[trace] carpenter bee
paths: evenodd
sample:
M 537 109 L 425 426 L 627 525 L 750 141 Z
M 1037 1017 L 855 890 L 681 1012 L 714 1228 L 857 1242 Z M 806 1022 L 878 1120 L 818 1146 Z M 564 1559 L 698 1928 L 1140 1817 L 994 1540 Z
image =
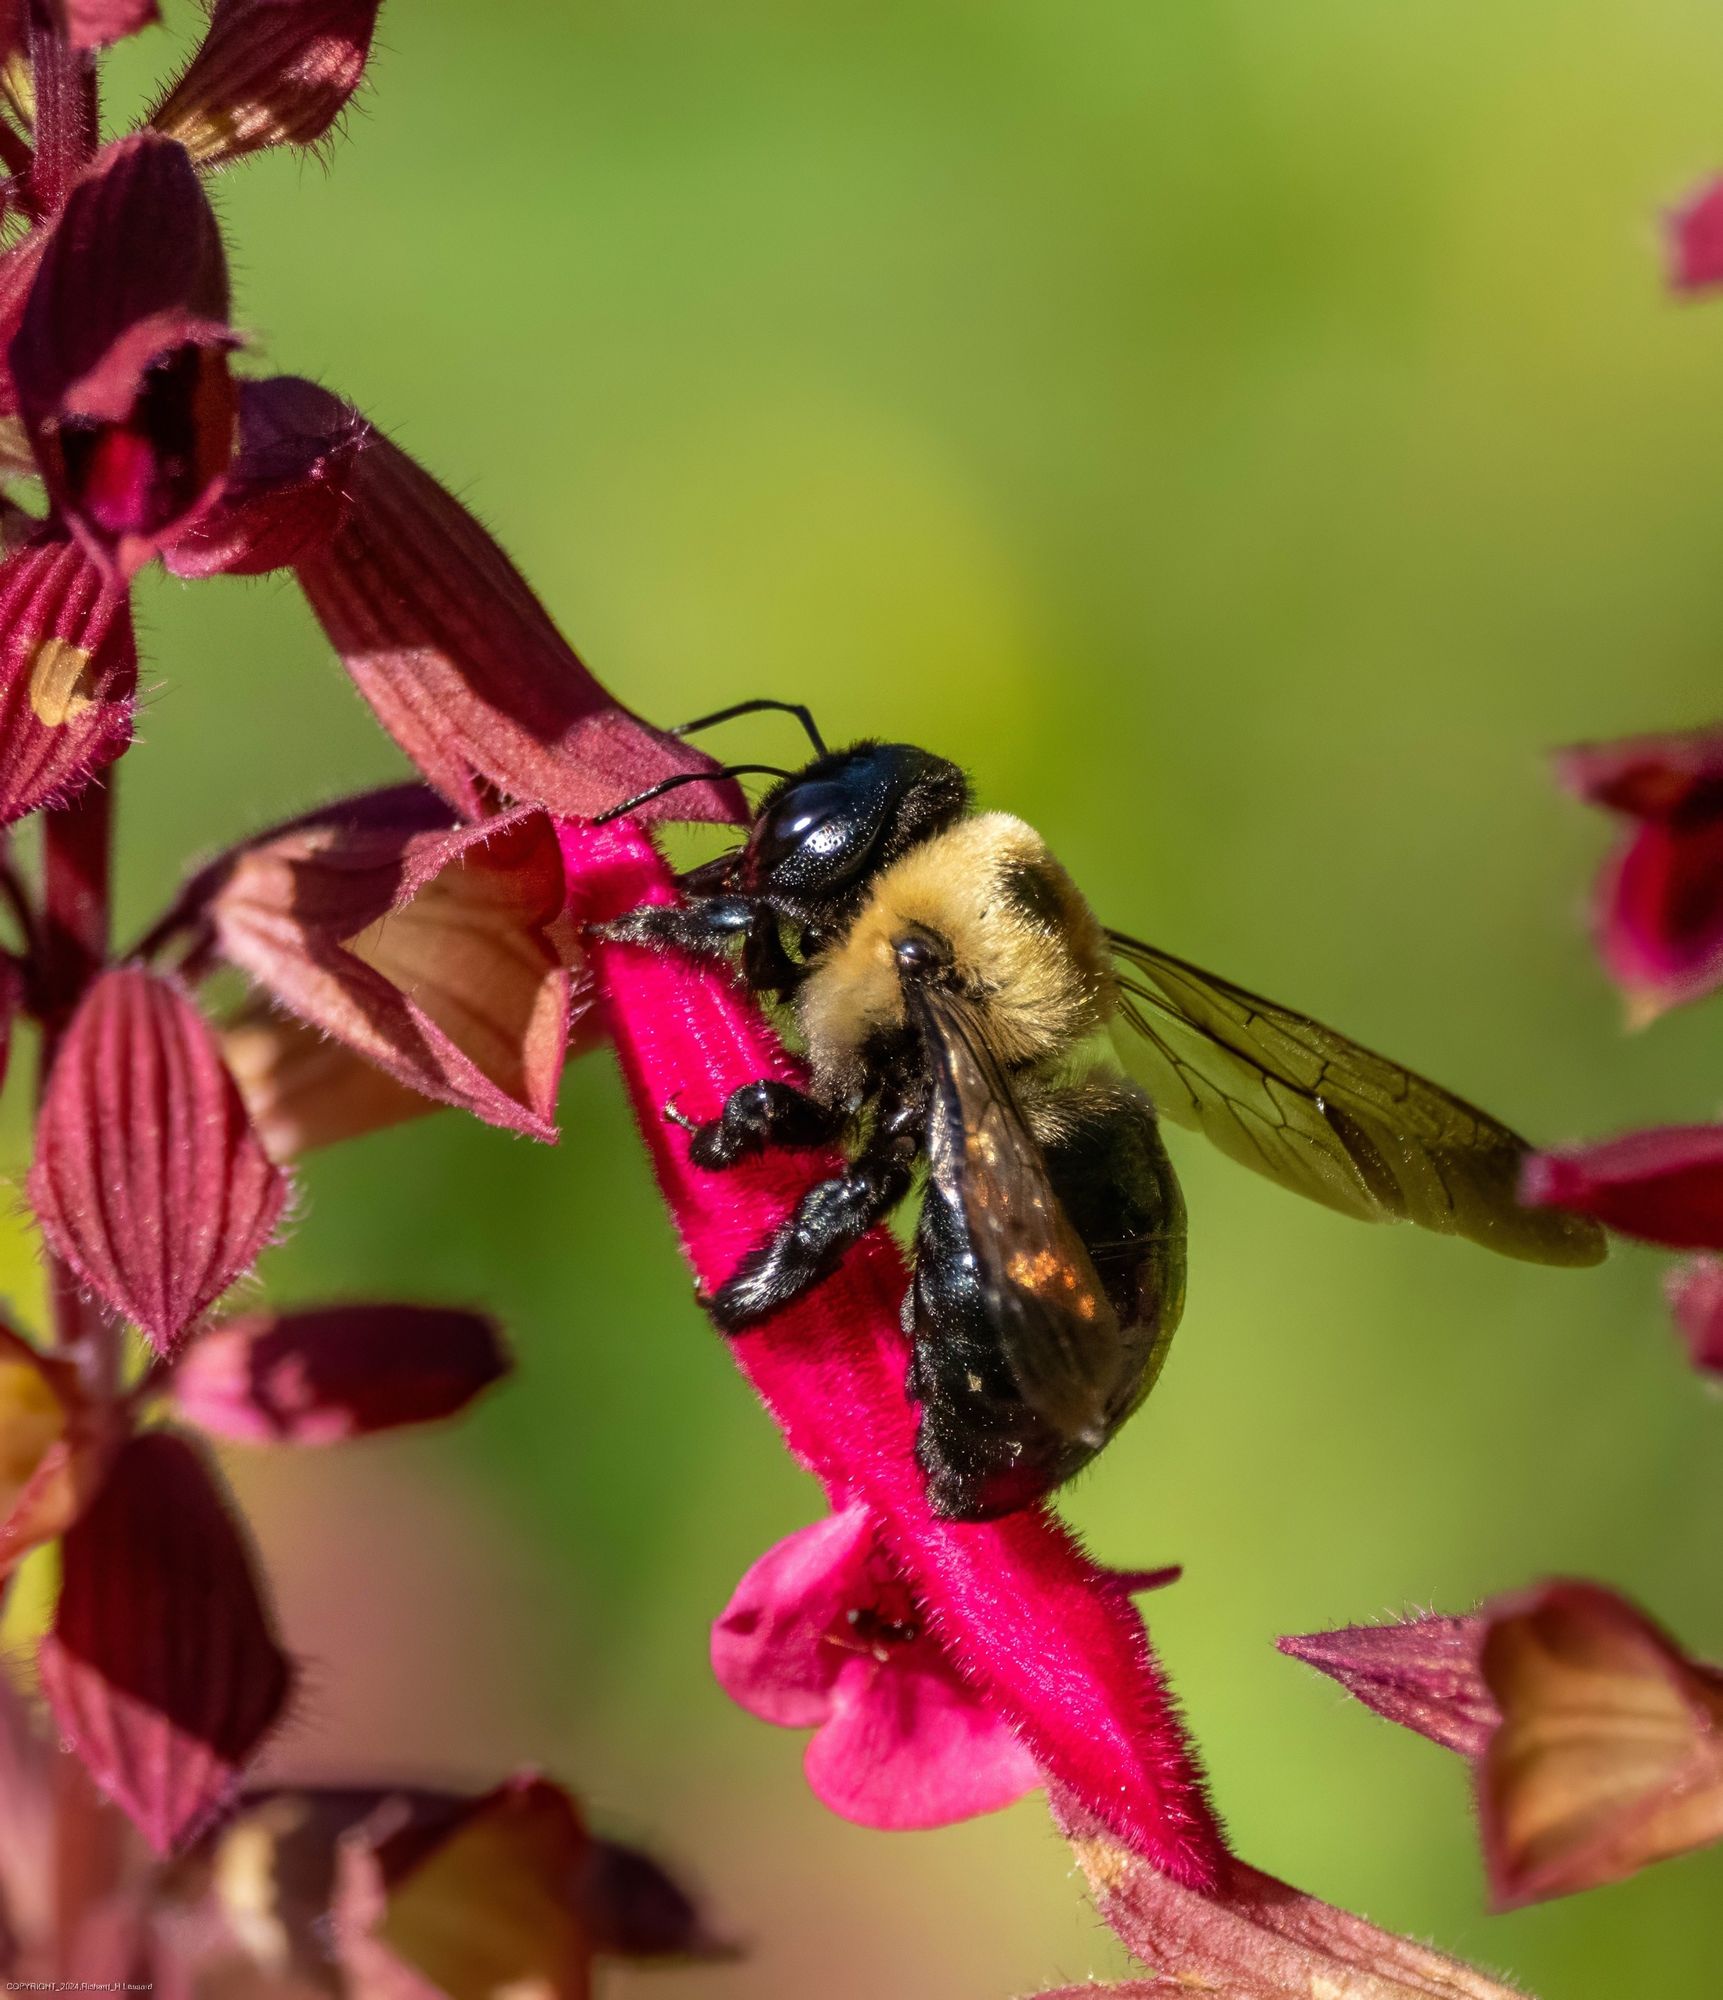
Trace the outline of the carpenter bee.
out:
M 682 733 L 765 708 L 785 709 L 800 719 L 816 754 L 802 770 L 731 766 L 775 776 L 743 845 L 679 877 L 681 905 L 638 909 L 602 928 L 606 937 L 660 948 L 719 954 L 738 944 L 746 985 L 789 1005 L 809 1065 L 806 1089 L 767 1079 L 737 1089 L 715 1119 L 689 1127 L 695 1163 L 721 1170 L 771 1147 L 847 1146 L 844 1171 L 816 1184 L 707 1302 L 716 1324 L 732 1335 L 765 1319 L 823 1280 L 926 1172 L 903 1324 L 912 1347 L 907 1392 L 920 1407 L 916 1449 L 933 1510 L 949 1519 L 989 1519 L 1035 1502 L 1085 1465 L 1148 1394 L 1182 1311 L 1186 1212 L 1156 1115 L 1200 1131 L 1232 1158 L 1287 1188 L 1361 1220 L 1407 1220 L 1530 1261 L 1583 1266 L 1604 1256 L 1604 1236 L 1591 1220 L 1517 1204 L 1524 1141 L 1484 1112 L 1310 1019 L 1102 925 L 1038 833 L 1010 814 L 977 811 L 958 765 L 910 745 L 866 741 L 829 752 L 805 708 L 762 700 L 684 725 Z M 674 778 L 603 816 L 616 818 L 680 781 Z M 1108 1033 L 1122 1069 L 1092 1049 Z

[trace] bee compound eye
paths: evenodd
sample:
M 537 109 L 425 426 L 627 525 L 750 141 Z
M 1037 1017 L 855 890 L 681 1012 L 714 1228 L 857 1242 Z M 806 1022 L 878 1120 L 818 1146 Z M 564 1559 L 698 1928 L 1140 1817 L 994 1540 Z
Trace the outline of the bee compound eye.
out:
M 920 934 L 911 933 L 894 941 L 894 956 L 900 972 L 913 976 L 922 975 L 935 969 L 938 963 L 938 954 L 931 940 Z

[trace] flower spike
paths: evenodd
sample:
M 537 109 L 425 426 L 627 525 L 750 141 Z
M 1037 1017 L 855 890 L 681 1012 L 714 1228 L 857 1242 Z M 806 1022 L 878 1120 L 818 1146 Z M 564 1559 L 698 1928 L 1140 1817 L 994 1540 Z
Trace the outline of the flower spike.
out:
M 61 1598 L 39 1658 L 42 1683 L 57 1725 L 100 1789 L 128 1813 L 158 1852 L 168 1853 L 192 1837 L 231 1800 L 245 1766 L 284 1712 L 291 1669 L 274 1636 L 244 1544 L 208 1461 L 183 1440 L 160 1430 L 133 1439 L 120 1455 L 98 1499 L 65 1539 Z
M 92 984 L 59 1045 L 42 1103 L 28 1193 L 47 1239 L 70 1267 L 111 1309 L 143 1329 L 159 1354 L 170 1354 L 188 1328 L 250 1267 L 269 1239 L 286 1201 L 287 1182 L 263 1152 L 209 1026 L 179 987 L 138 967 L 108 970 Z
M 237 342 L 228 325 L 228 283 L 219 228 L 183 147 L 142 132 L 112 145 L 69 197 L 35 273 L 9 358 L 21 413 L 51 498 L 94 556 L 127 577 L 215 498 L 233 449 L 236 401 L 226 356 Z
M 381 0 L 217 0 L 204 39 L 188 67 L 150 116 L 150 126 L 181 143 L 199 168 L 214 169 L 276 144 L 310 147 L 330 132 L 362 80 Z

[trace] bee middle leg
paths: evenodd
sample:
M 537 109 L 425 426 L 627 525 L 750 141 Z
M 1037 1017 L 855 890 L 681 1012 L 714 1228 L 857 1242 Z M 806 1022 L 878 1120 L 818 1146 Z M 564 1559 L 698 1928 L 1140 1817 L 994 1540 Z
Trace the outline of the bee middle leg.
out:
M 832 1274 L 846 1253 L 902 1200 L 909 1190 L 920 1145 L 919 1118 L 906 1110 L 881 1116 L 867 1142 L 842 1173 L 821 1181 L 806 1191 L 788 1218 L 744 1259 L 710 1300 L 710 1313 L 723 1332 L 734 1333 L 770 1317 Z
M 839 1138 L 849 1120 L 847 1107 L 831 1105 L 788 1084 L 765 1078 L 734 1090 L 717 1117 L 693 1128 L 688 1157 L 707 1171 L 728 1168 L 773 1146 L 790 1149 L 819 1147 Z

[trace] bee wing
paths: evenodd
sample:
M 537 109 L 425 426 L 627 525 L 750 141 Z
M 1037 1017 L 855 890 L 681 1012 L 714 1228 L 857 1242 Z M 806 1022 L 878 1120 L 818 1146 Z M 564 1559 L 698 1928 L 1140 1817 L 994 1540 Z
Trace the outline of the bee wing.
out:
M 1516 1192 L 1527 1143 L 1487 1113 L 1312 1020 L 1120 933 L 1108 931 L 1121 1000 L 1115 1034 L 1121 1058 L 1148 1090 L 1162 1115 L 1204 1134 L 1231 1158 L 1295 1192 L 1362 1220 L 1406 1220 L 1526 1260 L 1567 1266 L 1597 1263 L 1607 1250 L 1602 1230 L 1588 1219 L 1519 1205 Z
M 927 1134 L 930 1198 L 943 1198 L 961 1213 L 984 1307 L 1024 1401 L 1064 1436 L 1098 1446 L 1105 1438 L 1120 1346 L 1119 1323 L 1088 1251 L 1056 1195 L 1042 1154 L 974 1006 L 950 991 L 906 982 L 909 1010 L 926 1048 L 930 1080 Z

